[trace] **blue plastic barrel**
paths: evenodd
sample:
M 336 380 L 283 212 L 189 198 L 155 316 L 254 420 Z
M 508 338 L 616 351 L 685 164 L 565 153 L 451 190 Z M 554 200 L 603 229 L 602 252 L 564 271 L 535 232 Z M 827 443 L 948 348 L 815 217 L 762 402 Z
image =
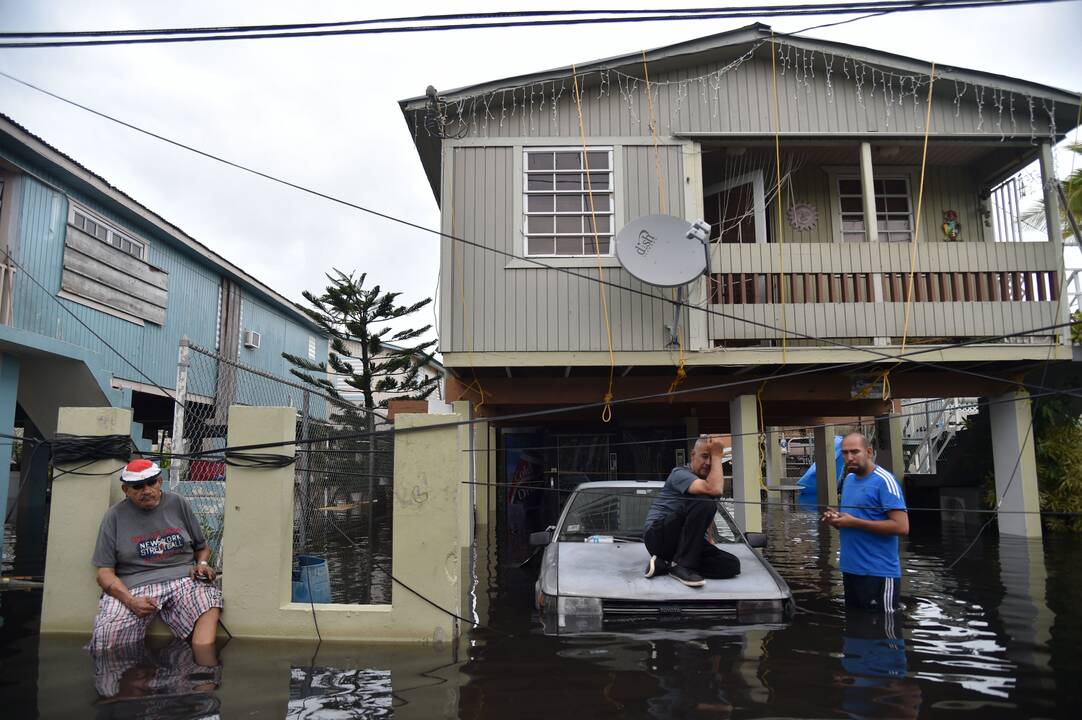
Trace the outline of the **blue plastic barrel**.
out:
M 292 572 L 292 602 L 331 603 L 331 598 L 329 574 L 327 561 L 321 557 L 308 555 L 300 555 L 296 557 L 298 569 Z

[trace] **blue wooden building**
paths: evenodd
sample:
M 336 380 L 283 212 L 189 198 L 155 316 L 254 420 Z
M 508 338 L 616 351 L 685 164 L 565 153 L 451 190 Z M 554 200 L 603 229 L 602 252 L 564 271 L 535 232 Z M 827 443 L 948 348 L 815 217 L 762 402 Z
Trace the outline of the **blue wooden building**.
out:
M 178 344 L 183 337 L 222 356 L 275 375 L 288 376 L 288 363 L 280 356 L 283 351 L 325 362 L 328 340 L 289 300 L 4 115 L 0 118 L 0 433 L 19 427 L 29 436 L 51 438 L 55 430 L 58 407 L 115 405 L 134 409 L 136 442 L 149 443 L 161 431 L 171 431 L 177 370 Z M 12 444 L 0 444 L 0 498 L 8 498 Z

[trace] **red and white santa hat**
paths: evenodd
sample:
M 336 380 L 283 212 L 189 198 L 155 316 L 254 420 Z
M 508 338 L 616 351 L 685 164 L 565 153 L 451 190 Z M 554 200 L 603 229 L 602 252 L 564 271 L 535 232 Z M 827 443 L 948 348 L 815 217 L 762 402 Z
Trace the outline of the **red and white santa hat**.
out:
M 129 462 L 121 473 L 121 482 L 128 483 L 143 482 L 160 474 L 161 470 L 157 464 L 149 460 L 143 459 L 137 459 Z

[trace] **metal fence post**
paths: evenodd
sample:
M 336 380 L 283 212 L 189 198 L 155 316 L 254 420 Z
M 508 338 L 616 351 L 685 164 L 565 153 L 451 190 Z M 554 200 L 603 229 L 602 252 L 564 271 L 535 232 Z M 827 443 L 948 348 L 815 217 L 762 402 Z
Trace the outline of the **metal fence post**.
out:
M 170 491 L 178 486 L 186 466 L 186 460 L 175 456 L 184 454 L 187 450 L 184 437 L 185 427 L 185 415 L 189 366 L 189 339 L 185 336 L 180 339 L 178 356 L 176 390 L 176 401 L 174 405 L 174 413 L 172 435 L 172 449 L 173 457 L 170 464 Z
M 309 438 L 310 404 L 310 391 L 304 390 L 303 397 L 300 437 L 303 447 L 297 448 L 298 452 L 297 462 L 300 480 L 301 521 L 299 531 L 300 548 L 306 548 L 310 513 L 310 496 L 309 492 L 310 482 L 309 445 L 302 443 Z

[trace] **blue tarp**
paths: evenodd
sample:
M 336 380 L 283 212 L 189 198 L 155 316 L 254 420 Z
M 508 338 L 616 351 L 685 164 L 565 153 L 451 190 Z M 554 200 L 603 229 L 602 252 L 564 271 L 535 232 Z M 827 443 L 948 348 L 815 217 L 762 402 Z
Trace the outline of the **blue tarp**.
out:
M 801 494 L 815 494 L 817 486 L 817 474 L 816 465 L 814 462 L 797 483 L 802 487 Z M 843 475 L 844 465 L 841 454 L 841 449 L 842 437 L 835 435 L 834 440 L 835 462 L 835 482 L 840 481 Z

